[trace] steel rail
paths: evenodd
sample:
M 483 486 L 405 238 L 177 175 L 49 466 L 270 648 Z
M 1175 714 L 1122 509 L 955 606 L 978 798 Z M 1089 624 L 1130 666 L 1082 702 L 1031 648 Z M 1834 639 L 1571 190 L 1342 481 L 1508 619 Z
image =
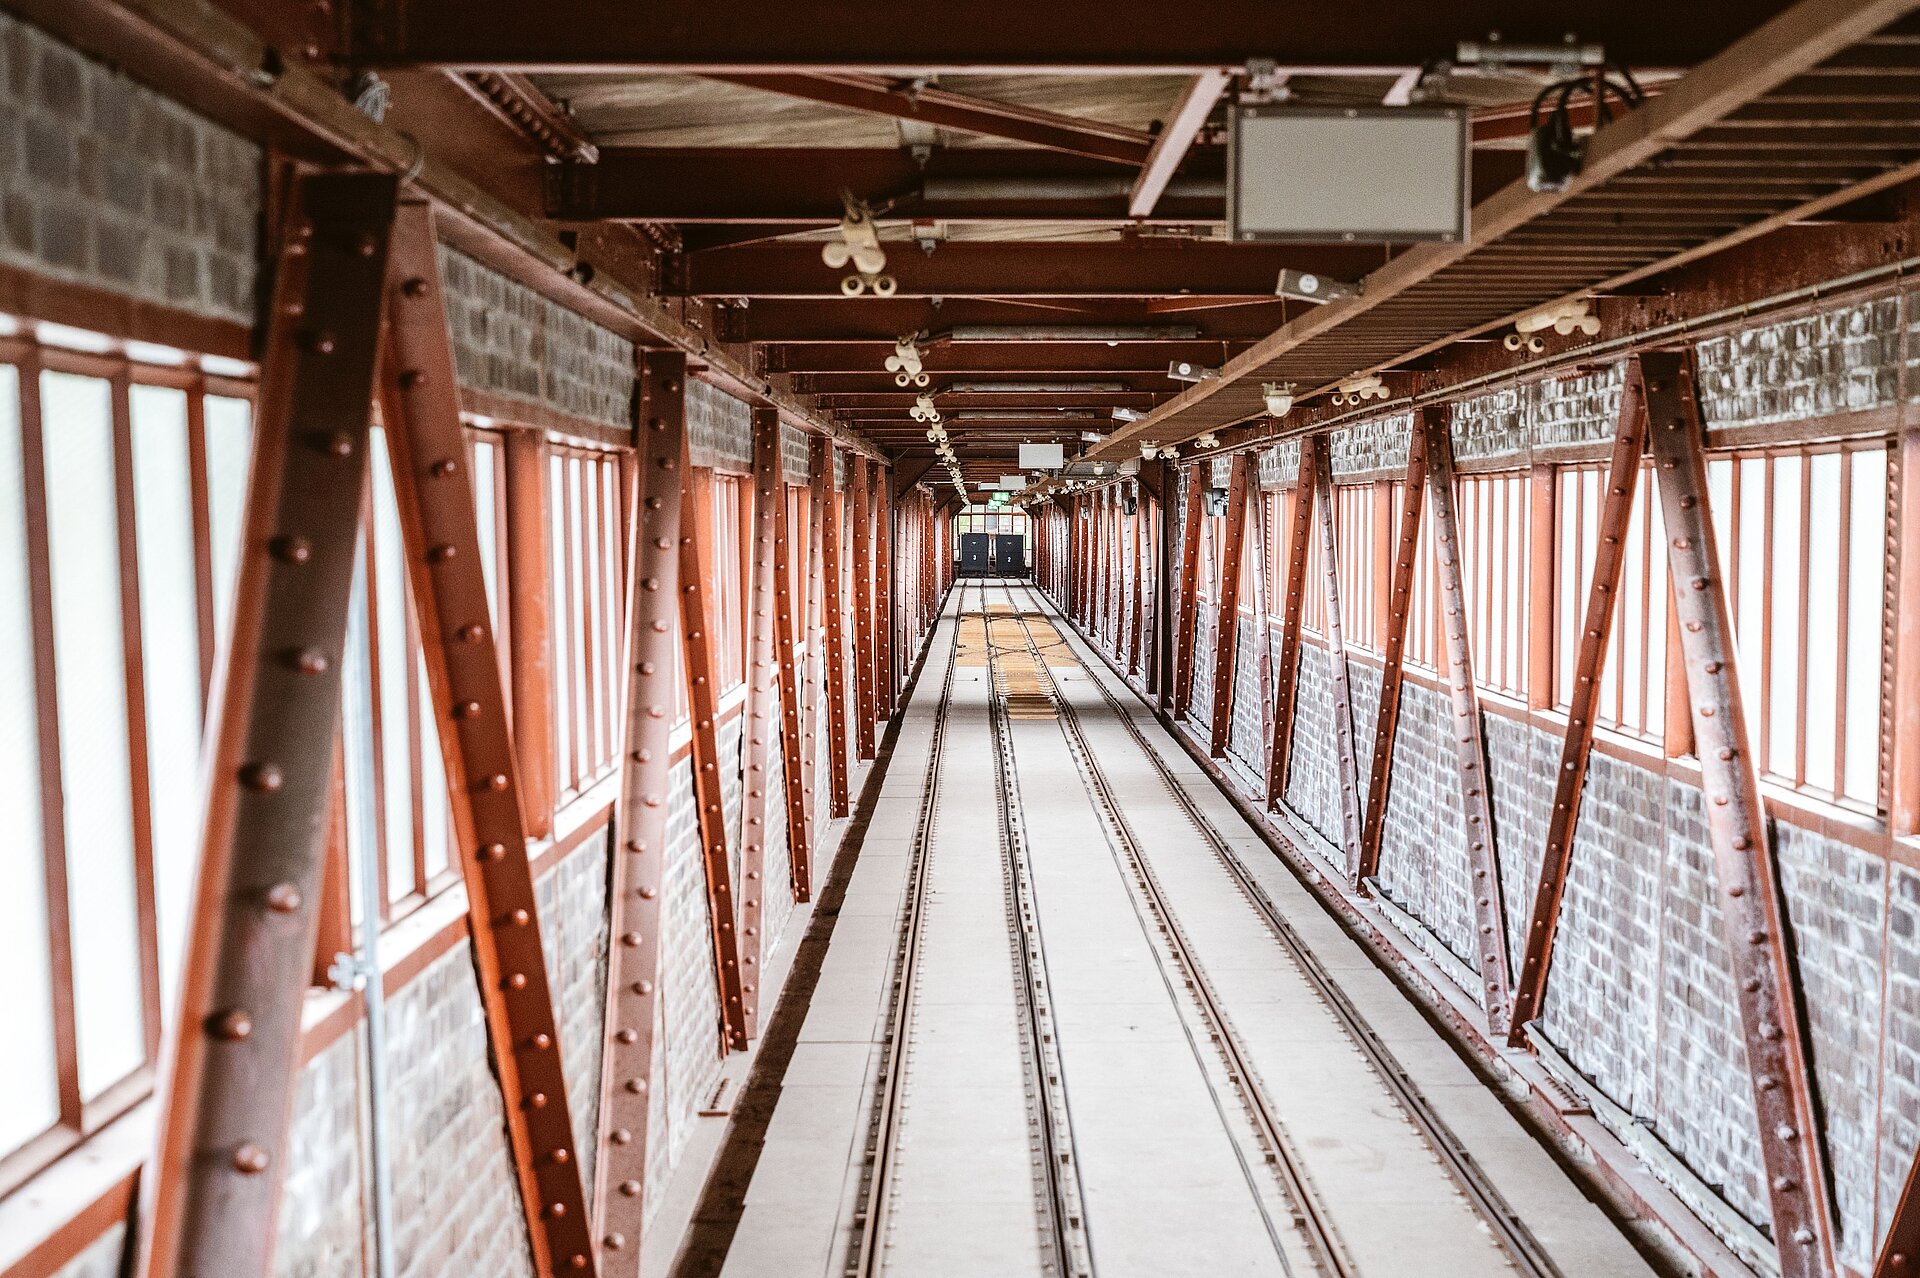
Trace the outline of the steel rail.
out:
M 1520 1272 L 1532 1278 L 1564 1278 L 1563 1272 L 1459 1138 L 1451 1130 L 1401 1064 L 1233 852 L 1225 837 L 1192 799 L 1118 697 L 1096 673 L 1089 680 L 1156 771 L 1169 794 L 1198 831 L 1248 901 L 1262 917 L 1324 1004 L 1328 1007 L 1496 1237 Z M 1077 710 L 1062 701 L 1062 715 L 1077 722 Z
M 965 585 L 959 592 L 950 654 L 937 705 L 912 845 L 900 936 L 889 996 L 885 1056 L 876 1084 L 862 1188 L 864 1203 L 854 1222 L 859 1226 L 846 1268 L 849 1278 L 870 1278 L 880 1272 L 889 1196 L 887 1190 L 893 1164 L 904 1090 L 909 1022 L 914 1010 L 913 995 L 922 937 L 932 829 L 938 793 L 944 741 L 959 646 L 960 620 L 965 614 Z
M 1141 905 L 1156 926 L 1219 1056 L 1291 1205 L 1293 1224 L 1304 1238 L 1317 1272 L 1342 1278 L 1360 1273 L 1287 1130 L 1273 1113 L 1248 1052 L 1177 919 L 1105 773 L 1086 740 L 1073 707 L 1060 694 L 1028 622 L 1029 612 L 1016 613 L 1029 650 L 1055 692 L 1057 719 L 1089 795 L 1107 827 L 1112 848 L 1125 862 L 1140 890 L 1128 894 L 1138 914 Z M 1284 1270 L 1291 1275 L 1294 1268 L 1245 1157 L 1240 1160 Z M 1203 1055 L 1202 1046 L 1189 1027 L 1187 1037 L 1197 1059 Z M 1168 995 L 1178 1000 L 1178 987 L 1168 978 Z M 1210 1091 L 1214 1080 L 1202 1061 Z
M 1056 1258 L 1047 1271 L 1073 1278 L 1091 1278 L 1095 1270 L 1069 1110 L 1057 1033 L 1052 1020 L 1053 1001 L 1047 981 L 1044 945 L 1031 888 L 1032 873 L 1012 745 L 1006 699 L 998 685 L 992 614 L 985 609 L 985 586 L 981 587 L 999 826 L 1008 892 L 1008 916 L 1017 959 L 1017 981 L 1026 1013 L 1022 1020 L 1035 1092 L 1040 1100 L 1040 1135 L 1047 1192 L 1044 1196 Z

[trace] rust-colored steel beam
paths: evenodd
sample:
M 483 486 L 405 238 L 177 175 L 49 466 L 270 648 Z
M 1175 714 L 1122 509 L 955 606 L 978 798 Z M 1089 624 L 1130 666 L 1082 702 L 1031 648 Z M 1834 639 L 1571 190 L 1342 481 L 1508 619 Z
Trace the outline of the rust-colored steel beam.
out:
M 154 1278 L 199 1274 L 262 1278 L 271 1271 L 299 1053 L 302 1001 L 314 949 L 339 720 L 341 659 L 368 466 L 370 420 L 386 259 L 396 196 L 393 178 L 331 174 L 295 179 L 269 315 L 239 571 L 217 702 L 208 718 L 212 747 L 198 877 L 177 1016 L 168 1033 L 154 1154 L 143 1179 L 141 1274 Z
M 1181 547 L 1180 597 L 1177 622 L 1178 628 L 1173 654 L 1172 711 L 1175 718 L 1186 717 L 1191 703 L 1195 646 L 1197 637 L 1200 542 L 1204 508 L 1205 476 L 1201 467 L 1189 467 L 1186 480 L 1185 516 Z
M 718 74 L 707 77 L 786 96 L 1020 143 L 1024 145 L 1128 164 L 1144 164 L 1157 143 L 1153 135 L 1132 128 L 956 92 L 920 82 L 905 83 L 880 76 L 855 73 L 777 74 Z
M 1655 463 L 1679 628 L 1726 947 L 1731 958 L 1774 1232 L 1783 1278 L 1829 1278 L 1837 1272 L 1828 1172 L 1813 1084 L 1804 997 L 1787 931 L 1788 926 L 1739 681 L 1738 654 L 1711 514 L 1698 400 L 1688 353 L 1664 351 L 1642 356 L 1649 447 Z
M 842 596 L 842 506 L 845 496 L 839 491 L 834 463 L 834 447 L 822 440 L 813 473 L 814 493 L 824 515 L 820 541 L 825 580 L 823 596 L 825 657 L 823 671 L 827 697 L 830 764 L 830 816 L 843 818 L 850 810 L 846 669 Z M 858 464 L 857 459 L 849 462 L 850 468 Z
M 1467 627 L 1468 607 L 1462 575 L 1451 438 L 1444 413 L 1425 408 L 1418 413 L 1417 428 L 1426 438 L 1428 500 L 1431 504 L 1446 666 L 1453 713 L 1449 734 L 1454 741 L 1475 923 L 1476 963 L 1483 984 L 1483 1005 L 1491 1035 L 1500 1036 L 1508 1032 L 1511 1007 L 1511 977 L 1486 747 Z
M 807 640 L 807 662 L 800 682 L 803 701 L 802 737 L 804 786 L 810 818 L 816 820 L 821 807 L 818 779 L 819 754 L 818 745 L 827 696 L 826 610 L 823 566 L 827 523 L 827 485 L 831 471 L 832 445 L 825 437 L 813 436 L 808 439 L 809 477 L 805 555 L 805 580 L 798 618 Z M 810 843 L 817 831 L 810 825 L 808 833 Z M 831 792 L 826 807 L 832 811 Z
M 558 1021 L 548 980 L 533 880 L 525 854 L 525 823 L 480 551 L 473 485 L 465 473 L 467 455 L 431 206 L 408 202 L 399 210 L 388 272 L 387 340 L 379 392 L 411 589 L 444 764 L 455 841 L 468 898 L 470 935 L 496 1073 L 500 1081 L 523 1205 L 539 1276 L 596 1269 L 560 1051 Z
M 1236 673 L 1240 586 L 1245 538 L 1250 453 L 1242 451 L 1231 457 L 1226 522 L 1223 540 L 1222 570 L 1218 590 L 1218 607 L 1210 731 L 1210 754 L 1217 758 L 1224 756 L 1230 737 Z
M 678 471 L 685 430 L 686 356 L 671 351 L 643 356 L 633 520 L 629 527 L 627 602 L 624 648 L 629 691 L 623 733 L 622 773 L 614 826 L 621 843 L 610 868 L 609 895 L 613 944 L 609 945 L 595 1170 L 594 1232 L 602 1248 L 604 1272 L 626 1278 L 639 1275 L 643 1249 L 653 1069 L 660 991 L 662 913 L 668 845 L 668 801 L 673 779 L 670 739 L 676 699 L 674 684 L 677 662 L 682 483 Z
M 1260 735 L 1263 775 L 1266 764 L 1266 751 L 1271 748 L 1274 693 L 1274 675 L 1271 638 L 1270 562 L 1272 553 L 1258 454 L 1249 454 L 1248 504 L 1250 517 L 1254 522 L 1253 541 L 1254 561 L 1252 567 L 1254 587 L 1253 623 L 1256 646 L 1256 675 L 1260 709 Z
M 1910 1278 L 1920 1267 L 1920 1155 L 1916 1155 L 1895 1208 L 1891 1223 L 1872 1272 L 1873 1278 Z
M 1299 446 L 1299 459 L 1294 492 L 1285 601 L 1270 742 L 1266 751 L 1267 767 L 1264 803 L 1269 809 L 1283 798 L 1289 767 L 1299 664 L 1306 565 L 1316 485 L 1317 450 L 1304 440 Z
M 874 526 L 869 463 L 863 457 L 850 459 L 851 492 L 848 499 L 853 508 L 851 542 L 855 617 L 854 638 L 856 714 L 855 735 L 859 759 L 867 760 L 875 757 L 876 694 L 875 673 L 878 637 L 875 633 L 875 613 L 873 571 L 874 557 Z
M 1128 217 L 1143 218 L 1151 215 L 1161 196 L 1196 142 L 1216 103 L 1231 82 L 1232 75 L 1222 69 L 1202 71 L 1188 82 L 1175 109 L 1153 141 L 1130 193 L 1128 205 Z
M 1146 594 L 1147 575 L 1143 551 L 1143 529 L 1148 513 L 1147 500 L 1135 485 L 1135 513 L 1127 520 L 1130 528 L 1132 576 L 1132 604 L 1130 612 L 1130 637 L 1128 646 L 1129 658 L 1127 668 L 1129 674 L 1140 674 L 1143 666 L 1143 638 L 1145 630 Z
M 747 652 L 748 699 L 743 744 L 743 793 L 741 881 L 741 947 L 743 1010 L 748 1038 L 757 1037 L 759 1029 L 758 996 L 765 955 L 763 914 L 766 885 L 766 845 L 770 802 L 769 760 L 776 713 L 775 524 L 785 520 L 781 467 L 778 408 L 752 409 L 752 538 L 753 574 L 748 623 Z
M 1411 433 L 1403 491 L 1403 509 L 1395 548 L 1383 646 L 1383 668 L 1380 700 L 1376 715 L 1375 745 L 1363 818 L 1358 878 L 1364 891 L 1367 881 L 1378 873 L 1392 759 L 1397 732 L 1404 667 L 1405 640 L 1417 563 L 1418 537 L 1426 492 L 1428 416 L 1444 417 L 1443 409 L 1421 408 Z
M 513 584 L 505 601 L 511 634 L 512 730 L 520 766 L 523 807 L 530 837 L 543 837 L 551 831 L 555 786 L 552 703 L 555 690 L 550 654 L 551 591 L 559 584 L 552 581 L 549 455 L 543 431 L 517 430 L 505 433 L 508 520 L 508 581 Z
M 789 852 L 794 900 L 804 902 L 811 900 L 812 890 L 809 740 L 803 729 L 802 686 L 795 661 L 801 623 L 795 612 L 804 605 L 793 593 L 793 561 L 785 475 L 780 469 L 779 427 L 777 415 L 772 430 L 778 504 L 773 522 L 775 651 L 777 670 L 784 799 L 786 803 Z
M 692 721 L 692 751 L 698 830 L 701 843 L 712 944 L 726 1040 L 733 1050 L 745 1050 L 748 1044 L 739 938 L 724 811 L 717 729 L 717 682 L 712 603 L 708 595 L 716 578 L 712 544 L 713 502 L 711 471 L 694 469 L 684 434 L 679 466 L 683 488 L 680 533 L 680 607 L 688 697 Z
M 1616 613 L 1617 593 L 1625 552 L 1625 535 L 1632 509 L 1648 429 L 1641 358 L 1635 357 L 1627 363 L 1598 532 L 1597 550 L 1577 655 L 1565 736 L 1522 964 L 1515 983 L 1509 1041 L 1524 1047 L 1526 1025 L 1540 1014 L 1583 792 L 1609 637 Z
M 894 507 L 890 477 L 886 469 L 876 463 L 873 468 L 872 501 L 877 510 L 874 528 L 874 578 L 873 597 L 876 614 L 874 621 L 876 721 L 890 720 L 894 712 L 896 630 L 898 614 L 896 607 L 896 583 L 893 576 Z
M 1326 609 L 1324 632 L 1328 652 L 1334 716 L 1334 749 L 1337 775 L 1341 790 L 1339 798 L 1342 844 L 1349 882 L 1357 887 L 1360 855 L 1361 814 L 1349 671 L 1340 612 L 1335 505 L 1332 484 L 1329 436 L 1323 433 L 1312 437 L 1310 446 L 1303 444 L 1303 455 L 1310 450 L 1314 455 L 1314 499 L 1318 512 Z
M 1893 594 L 1897 611 L 1892 634 L 1894 675 L 1885 682 L 1886 716 L 1890 738 L 1883 756 L 1888 760 L 1889 825 L 1894 836 L 1920 835 L 1920 696 L 1895 696 L 1895 689 L 1920 687 L 1920 424 L 1908 422 L 1889 458 L 1889 508 L 1900 511 L 1894 562 Z M 1907 1249 L 1916 1268 L 1920 1268 L 1920 1245 Z M 1916 1229 L 1920 1231 L 1920 1216 L 1916 1216 Z

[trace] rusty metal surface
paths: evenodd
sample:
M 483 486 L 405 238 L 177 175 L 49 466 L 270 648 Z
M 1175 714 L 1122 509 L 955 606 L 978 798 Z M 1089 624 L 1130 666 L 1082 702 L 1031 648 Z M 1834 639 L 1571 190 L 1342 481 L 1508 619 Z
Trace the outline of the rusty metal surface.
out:
M 1441 416 L 1437 410 L 1423 409 L 1411 435 L 1403 488 L 1403 508 L 1395 546 L 1390 590 L 1385 616 L 1382 681 L 1374 737 L 1374 749 L 1362 825 L 1361 849 L 1357 876 L 1363 886 L 1378 873 L 1394 746 L 1397 735 L 1404 667 L 1405 642 L 1418 559 L 1418 540 L 1425 498 L 1429 419 Z
M 845 817 L 850 811 L 846 672 L 841 565 L 842 537 L 841 507 L 833 462 L 834 447 L 821 440 L 812 470 L 815 500 L 822 512 L 819 541 L 825 579 L 823 596 L 825 661 L 823 673 L 827 696 L 830 767 L 830 816 Z
M 859 759 L 868 760 L 875 756 L 876 695 L 875 680 L 876 649 L 874 584 L 872 574 L 874 559 L 874 526 L 869 463 L 863 458 L 849 459 L 850 491 L 848 495 L 854 602 L 855 738 Z
M 1239 602 L 1247 513 L 1247 500 L 1251 453 L 1236 453 L 1231 461 L 1215 642 L 1212 713 L 1210 723 L 1210 752 L 1215 758 L 1224 756 L 1231 732 L 1239 624 Z
M 1295 485 L 1280 655 L 1276 673 L 1277 697 L 1271 722 L 1271 738 L 1266 752 L 1267 764 L 1264 806 L 1270 809 L 1284 795 L 1291 749 L 1301 635 L 1307 553 L 1320 462 L 1318 448 L 1304 446 L 1299 449 L 1299 468 Z
M 1301 450 L 1315 454 L 1313 471 L 1314 501 L 1318 514 L 1326 608 L 1324 631 L 1329 659 L 1333 706 L 1336 773 L 1340 788 L 1341 845 L 1349 882 L 1357 887 L 1361 840 L 1361 804 L 1354 739 L 1350 674 L 1342 628 L 1338 574 L 1338 550 L 1328 437 L 1322 433 Z
M 1908 1278 L 1920 1269 L 1920 1155 L 1916 1157 L 1905 1182 L 1881 1251 L 1873 1270 L 1873 1278 Z
M 1193 681 L 1194 649 L 1197 638 L 1199 557 L 1203 510 L 1203 476 L 1198 468 L 1188 468 L 1184 523 L 1181 541 L 1181 563 L 1176 641 L 1173 648 L 1172 700 L 1171 711 L 1176 718 L 1185 717 L 1190 707 Z
M 1482 1002 L 1491 1035 L 1506 1035 L 1510 1023 L 1511 979 L 1486 749 L 1467 626 L 1468 607 L 1462 577 L 1451 438 L 1443 414 L 1427 410 L 1419 416 L 1419 430 L 1425 435 L 1426 479 L 1433 516 L 1434 552 L 1438 570 L 1436 601 L 1440 607 L 1452 717 L 1448 733 L 1454 742 L 1474 921 L 1475 965 L 1482 979 Z
M 1616 610 L 1616 597 L 1625 551 L 1625 536 L 1646 441 L 1647 424 L 1642 360 L 1636 357 L 1627 365 L 1598 531 L 1596 555 L 1577 654 L 1566 730 L 1523 960 L 1515 985 L 1510 1040 L 1522 1046 L 1526 1024 L 1540 1015 L 1584 786 L 1604 664 Z
M 1783 1278 L 1828 1278 L 1837 1272 L 1828 1172 L 1811 1075 L 1809 1032 L 1750 738 L 1739 678 L 1737 649 L 1709 503 L 1702 424 L 1688 355 L 1661 351 L 1642 357 L 1649 448 L 1655 464 L 1695 737 L 1726 946 L 1731 960 L 1776 1244 Z
M 655 1043 L 660 1012 L 661 916 L 668 844 L 668 796 L 672 781 L 670 737 L 674 714 L 680 559 L 678 549 L 682 494 L 677 472 L 684 431 L 685 356 L 676 352 L 644 356 L 635 480 L 636 513 L 628 540 L 628 597 L 624 628 L 628 691 L 623 741 L 621 790 L 614 824 L 619 843 L 609 875 L 610 933 L 615 938 L 609 948 L 593 1205 L 605 1272 L 631 1278 L 639 1273 L 643 1243 Z
M 712 943 L 726 1039 L 732 1050 L 745 1050 L 748 1044 L 736 906 L 728 848 L 717 732 L 717 680 L 712 622 L 715 612 L 708 595 L 716 576 L 711 542 L 712 514 L 711 472 L 696 470 L 691 464 L 685 433 L 678 465 L 682 482 L 680 537 L 680 609 L 691 718 L 694 785 Z
M 804 733 L 800 680 L 796 658 L 800 625 L 795 611 L 803 605 L 791 589 L 794 578 L 787 487 L 783 479 L 774 485 L 779 504 L 772 528 L 774 595 L 774 659 L 776 663 L 780 714 L 779 730 L 793 895 L 796 901 L 807 902 L 812 896 L 811 764 L 810 738 Z M 777 418 L 772 428 L 774 459 L 779 459 L 779 428 Z M 818 666 L 817 656 L 810 664 Z
M 759 993 L 766 952 L 764 909 L 769 811 L 769 762 L 773 735 L 777 732 L 774 701 L 777 693 L 776 633 L 775 531 L 786 519 L 781 467 L 778 409 L 753 409 L 752 578 L 746 647 L 748 694 L 742 751 L 743 786 L 742 809 L 741 959 L 744 1020 L 749 1039 L 757 1037 L 759 1028 Z
M 167 1045 L 155 1153 L 144 1180 L 140 1272 L 150 1278 L 198 1274 L 264 1276 L 271 1271 L 301 1028 L 302 995 L 312 960 L 338 730 L 341 660 L 368 464 L 368 444 L 382 293 L 397 184 L 382 176 L 342 175 L 299 178 L 279 260 L 270 316 L 232 626 L 208 726 L 211 745 L 200 866 L 179 1007 Z
M 525 822 L 481 559 L 473 494 L 438 266 L 432 211 L 417 202 L 399 209 L 388 275 L 388 348 L 379 387 L 409 576 L 445 767 L 454 834 L 469 905 L 472 948 L 538 1275 L 596 1271 L 532 877 L 525 853 Z

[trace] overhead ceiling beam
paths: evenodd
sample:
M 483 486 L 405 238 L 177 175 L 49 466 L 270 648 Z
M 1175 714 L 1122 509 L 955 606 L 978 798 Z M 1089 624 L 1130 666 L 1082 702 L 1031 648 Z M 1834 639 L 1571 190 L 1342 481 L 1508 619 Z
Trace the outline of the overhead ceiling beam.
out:
M 1231 74 L 1221 70 L 1208 70 L 1194 76 L 1188 83 L 1177 108 L 1158 134 L 1130 193 L 1128 211 L 1130 218 L 1146 218 L 1152 214 L 1156 205 L 1197 139 L 1216 103 L 1231 81 Z
M 1367 334 L 1366 317 L 1390 303 L 1405 311 L 1427 295 L 1415 293 L 1441 272 L 1494 261 L 1506 251 L 1495 243 L 1575 200 L 1581 210 L 1601 207 L 1613 181 L 1693 139 L 1739 109 L 1920 8 L 1920 0 L 1802 0 L 1667 88 L 1660 96 L 1593 134 L 1580 172 L 1563 192 L 1538 192 L 1518 180 L 1473 205 L 1471 235 L 1461 243 L 1417 245 L 1366 277 L 1364 290 L 1291 319 L 1223 368 L 1221 376 L 1196 384 L 1143 420 L 1119 429 L 1091 455 L 1104 460 L 1130 455 L 1141 440 L 1176 440 L 1260 414 L 1259 384 L 1281 359 L 1311 357 L 1300 349 L 1356 320 Z M 1741 229 L 1647 265 L 1627 264 L 1615 273 L 1603 256 L 1573 273 L 1535 266 L 1538 281 L 1511 284 L 1515 314 L 1524 314 L 1555 298 L 1646 276 L 1735 243 L 1781 220 L 1775 205 L 1756 201 Z M 1380 369 L 1442 348 L 1455 339 L 1498 323 L 1501 308 L 1490 309 L 1485 282 L 1467 282 L 1474 305 L 1435 296 L 1440 319 L 1410 321 L 1377 340 L 1389 353 L 1363 362 L 1343 356 L 1341 370 Z M 1671 195 L 1657 197 L 1651 208 L 1672 212 L 1676 205 Z M 1900 168 L 1884 178 L 1888 185 L 1913 174 Z M 1650 205 L 1632 204 L 1636 216 Z
M 1020 142 L 1030 146 L 1124 164 L 1144 164 L 1157 142 L 1151 134 L 1132 128 L 956 92 L 923 83 L 855 73 L 827 74 L 788 73 L 784 74 L 714 74 L 708 78 L 801 99 L 978 135 Z
M 729 341 L 890 342 L 902 334 L 931 333 L 956 325 L 1027 325 L 1059 321 L 1124 325 L 1153 321 L 1136 306 L 1108 301 L 1082 312 L 1043 311 L 1004 302 L 967 299 L 936 305 L 920 299 L 868 299 L 772 300 L 723 311 L 722 338 Z M 1275 300 L 1255 305 L 1187 313 L 1180 318 L 1204 338 L 1251 340 L 1267 335 L 1290 313 L 1297 313 L 1304 304 Z
M 1076 409 L 1109 408 L 1116 406 L 1151 407 L 1155 397 L 1149 392 L 1111 391 L 1083 392 L 1065 394 L 995 394 L 939 393 L 937 402 L 940 411 L 948 414 L 962 410 L 1033 410 L 1036 415 L 1063 408 Z M 903 418 L 914 401 L 912 392 L 888 393 L 827 394 L 816 399 L 815 408 L 822 410 L 843 410 L 842 418 L 882 417 Z
M 1468 0 L 1452 5 L 1394 0 L 1370 10 L 1363 22 L 1338 9 L 1255 0 L 1191 0 L 1172 16 L 1159 0 L 1074 0 L 1043 6 L 1005 0 L 904 11 L 890 0 L 787 5 L 774 21 L 755 0 L 549 0 L 539 5 L 475 5 L 469 0 L 391 0 L 354 6 L 343 60 L 362 66 L 431 65 L 522 71 L 564 70 L 720 74 L 854 72 L 901 75 L 937 73 L 1186 74 L 1243 68 L 1250 59 L 1285 53 L 1281 73 L 1326 68 L 1376 70 L 1388 76 L 1452 54 L 1457 41 L 1497 30 L 1511 43 L 1560 43 L 1566 31 L 1565 15 L 1534 0 Z M 1616 0 L 1581 11 L 1580 36 L 1630 66 L 1685 66 L 1705 59 L 1784 6 L 1780 0 L 1754 0 L 1750 4 L 1678 6 L 1658 0 Z
M 1391 259 L 1391 251 L 1378 245 L 1262 245 L 1154 236 L 1095 242 L 947 242 L 925 254 L 909 242 L 886 241 L 887 271 L 899 283 L 896 296 L 1077 298 L 1272 297 L 1281 270 L 1294 268 L 1341 280 L 1357 279 Z M 666 272 L 664 291 L 673 295 L 762 299 L 839 297 L 842 274 L 823 265 L 820 244 L 787 242 L 691 253 L 677 257 Z
M 1244 343 L 1180 339 L 1158 343 L 1081 341 L 1040 343 L 1026 342 L 941 343 L 922 349 L 923 367 L 937 379 L 943 374 L 1015 375 L 1084 375 L 1122 373 L 1164 374 L 1172 359 L 1216 366 L 1246 347 Z M 767 373 L 884 376 L 890 384 L 892 375 L 883 371 L 883 359 L 893 351 L 893 339 L 863 342 L 810 342 L 800 339 L 764 347 Z M 809 382 L 808 390 L 830 389 L 825 382 Z

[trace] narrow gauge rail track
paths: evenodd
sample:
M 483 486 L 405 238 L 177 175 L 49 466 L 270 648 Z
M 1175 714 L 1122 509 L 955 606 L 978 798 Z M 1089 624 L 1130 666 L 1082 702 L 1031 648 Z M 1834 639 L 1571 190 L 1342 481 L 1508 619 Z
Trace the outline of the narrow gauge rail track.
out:
M 1091 669 L 1089 681 L 1151 764 L 1167 792 L 1202 837 L 1213 854 L 1294 961 L 1295 965 L 1361 1052 L 1510 1257 L 1518 1272 L 1533 1278 L 1564 1278 L 1562 1271 L 1397 1060 L 1234 853 L 1229 843 L 1194 801 L 1142 731 L 1122 702 Z M 1078 711 L 1063 697 L 1059 699 L 1062 725 L 1074 738 L 1080 735 Z M 1100 771 L 1094 755 L 1082 747 L 1079 754 L 1091 776 Z M 1020 587 L 1030 601 L 1035 597 L 1032 587 Z M 1033 615 L 1047 616 L 1043 607 L 1033 607 Z M 1030 609 L 1019 608 L 1023 623 Z
M 1053 679 L 1030 624 L 1027 610 L 1015 605 L 1014 616 L 1036 669 L 1043 671 L 1055 702 L 1057 719 L 1095 809 L 1101 816 L 1123 881 L 1130 881 L 1129 897 L 1149 938 L 1156 931 L 1179 973 L 1177 981 L 1163 969 L 1169 996 L 1178 1003 L 1184 987 L 1225 1070 L 1226 1079 L 1247 1115 L 1288 1202 L 1292 1224 L 1304 1241 L 1306 1257 L 1318 1272 L 1336 1278 L 1356 1278 L 1359 1272 L 1289 1135 L 1270 1110 L 1249 1056 L 1172 910 L 1104 773 L 1085 739 L 1072 708 Z M 1260 1207 L 1284 1270 L 1294 1272 L 1286 1238 L 1270 1219 L 1259 1177 L 1235 1142 L 1248 1185 Z M 1226 1121 L 1224 1103 L 1205 1060 L 1205 1048 L 1189 1026 L 1188 1040 Z

